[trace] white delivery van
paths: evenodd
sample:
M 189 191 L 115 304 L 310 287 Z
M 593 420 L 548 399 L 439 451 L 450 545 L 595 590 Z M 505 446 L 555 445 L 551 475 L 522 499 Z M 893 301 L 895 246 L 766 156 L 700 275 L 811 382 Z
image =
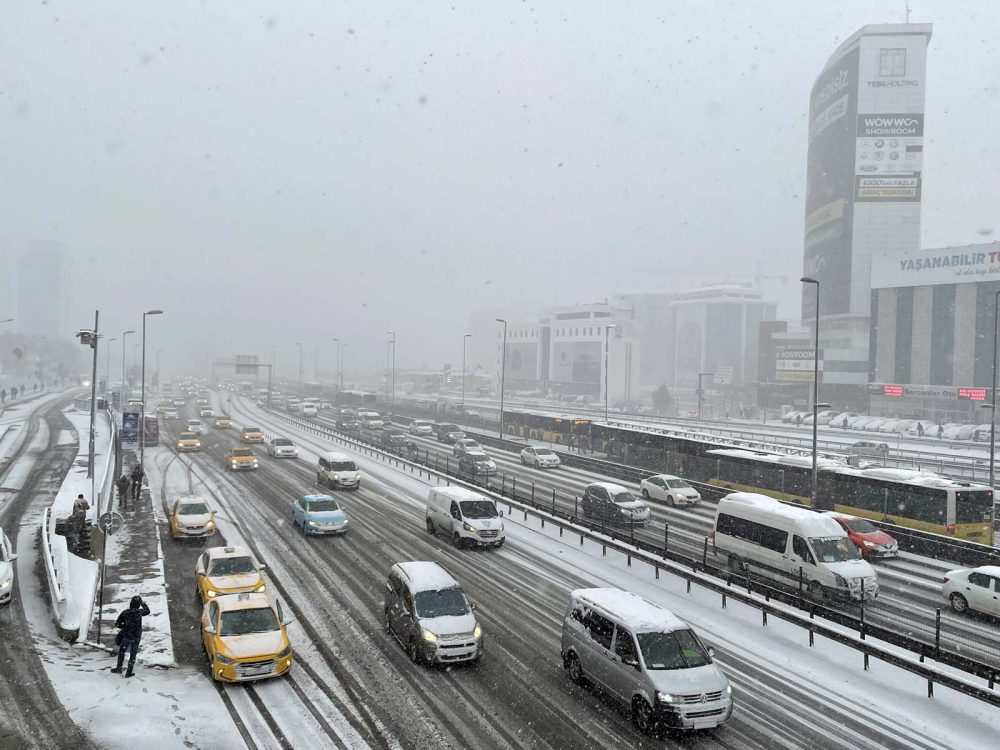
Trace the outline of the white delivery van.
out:
M 356 489 L 360 488 L 361 476 L 360 471 L 352 458 L 344 453 L 336 452 L 327 452 L 320 455 L 317 464 L 317 484 L 321 486 L 325 485 L 333 489 Z
M 441 531 L 459 548 L 467 546 L 500 548 L 505 542 L 505 529 L 494 500 L 467 489 L 459 487 L 434 487 L 429 490 L 426 511 L 426 529 L 431 534 Z
M 804 586 L 811 593 L 819 596 L 871 601 L 877 597 L 879 589 L 875 572 L 871 565 L 863 559 L 843 528 L 834 518 L 809 510 L 784 504 L 773 498 L 755 493 L 732 493 L 718 503 L 713 535 L 714 549 L 727 554 L 730 569 L 737 570 L 746 562 L 752 571 L 793 587 Z

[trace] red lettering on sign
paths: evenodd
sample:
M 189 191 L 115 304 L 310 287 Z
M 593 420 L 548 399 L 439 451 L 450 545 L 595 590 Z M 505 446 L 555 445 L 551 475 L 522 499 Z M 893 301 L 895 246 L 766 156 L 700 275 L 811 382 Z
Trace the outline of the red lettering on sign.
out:
M 884 395 L 894 397 L 901 397 L 903 394 L 903 387 L 899 385 L 884 385 Z

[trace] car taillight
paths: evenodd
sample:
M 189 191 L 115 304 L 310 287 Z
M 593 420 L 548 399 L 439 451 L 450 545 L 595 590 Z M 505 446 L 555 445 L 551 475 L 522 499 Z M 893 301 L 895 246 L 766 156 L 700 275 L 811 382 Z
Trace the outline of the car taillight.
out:
M 714 547 L 716 543 L 715 535 L 716 533 L 714 529 L 712 532 L 712 541 L 713 547 Z
M 944 576 L 942 580 L 943 583 L 947 583 L 949 580 L 950 579 L 946 576 Z
M 948 524 L 946 528 L 947 528 L 947 533 L 950 534 L 954 534 L 956 529 L 955 524 Z

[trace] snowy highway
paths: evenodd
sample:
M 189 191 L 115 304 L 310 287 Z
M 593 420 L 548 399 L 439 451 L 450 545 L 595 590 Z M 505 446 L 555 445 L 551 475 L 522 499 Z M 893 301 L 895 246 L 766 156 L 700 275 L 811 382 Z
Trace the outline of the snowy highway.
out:
M 211 431 L 203 437 L 204 452 L 176 458 L 165 448 L 158 449 L 157 464 L 164 463 L 165 492 L 207 491 L 220 507 L 220 530 L 228 543 L 246 541 L 269 566 L 268 580 L 298 618 L 291 631 L 309 645 L 296 647 L 298 669 L 290 682 L 301 690 L 277 683 L 223 689 L 257 747 L 292 747 L 310 737 L 337 735 L 347 746 L 458 747 L 571 747 L 646 746 L 650 741 L 636 732 L 627 714 L 601 696 L 570 684 L 559 659 L 559 627 L 570 590 L 607 581 L 600 564 L 579 569 L 567 565 L 548 547 L 518 533 L 501 552 L 465 553 L 424 531 L 423 507 L 427 484 L 370 460 L 358 459 L 364 473 L 361 491 L 339 494 L 353 525 L 350 534 L 340 539 L 303 539 L 290 524 L 290 503 L 296 496 L 315 491 L 315 456 L 331 445 L 281 423 L 241 398 L 232 399 L 233 420 L 294 438 L 300 449 L 299 460 L 262 459 L 258 471 L 231 474 L 221 471 L 223 455 L 238 437 L 231 431 Z M 889 715 L 872 722 L 866 696 L 842 695 L 832 702 L 810 680 L 783 673 L 780 665 L 741 651 L 738 637 L 728 642 L 724 633 L 704 633 L 730 671 L 738 709 L 732 721 L 715 732 L 684 739 L 686 747 L 765 748 L 780 744 L 815 747 L 935 747 Z M 382 588 L 391 563 L 409 559 L 439 560 L 451 571 L 478 605 L 487 633 L 486 657 L 478 668 L 446 670 L 414 668 L 399 645 L 382 630 Z M 197 605 L 193 593 L 193 550 L 165 541 L 173 613 L 177 658 L 204 663 L 197 640 Z M 340 727 L 331 732 L 316 716 L 336 716 Z

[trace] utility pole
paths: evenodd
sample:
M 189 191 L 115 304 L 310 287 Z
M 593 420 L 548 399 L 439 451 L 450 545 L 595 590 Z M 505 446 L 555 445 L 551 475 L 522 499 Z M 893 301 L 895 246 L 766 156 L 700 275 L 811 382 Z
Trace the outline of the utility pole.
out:
M 394 331 L 388 331 L 386 332 L 392 336 L 391 342 L 390 340 L 392 353 L 391 368 L 387 372 L 387 378 L 391 377 L 392 398 L 390 408 L 390 414 L 394 409 L 395 385 L 394 381 L 395 371 L 395 351 L 396 335 Z
M 465 410 L 466 384 L 466 349 L 467 339 L 471 337 L 471 334 L 465 334 L 463 337 L 463 347 L 462 370 L 462 411 L 464 416 Z
M 609 324 L 605 326 L 605 390 L 605 423 L 608 423 L 609 385 L 609 332 L 611 328 L 617 328 L 617 324 Z
M 503 323 L 503 344 L 502 351 L 501 374 L 500 394 L 501 398 L 500 411 L 500 437 L 503 438 L 504 432 L 504 390 L 506 353 L 507 331 L 507 320 L 497 318 L 496 321 Z
M 143 313 L 142 338 L 141 344 L 142 350 L 141 385 L 141 416 L 139 428 L 140 462 L 140 469 L 144 472 L 145 420 L 146 416 L 145 374 L 146 332 L 146 317 L 150 315 L 158 315 L 164 312 L 161 310 L 157 309 L 148 311 Z

